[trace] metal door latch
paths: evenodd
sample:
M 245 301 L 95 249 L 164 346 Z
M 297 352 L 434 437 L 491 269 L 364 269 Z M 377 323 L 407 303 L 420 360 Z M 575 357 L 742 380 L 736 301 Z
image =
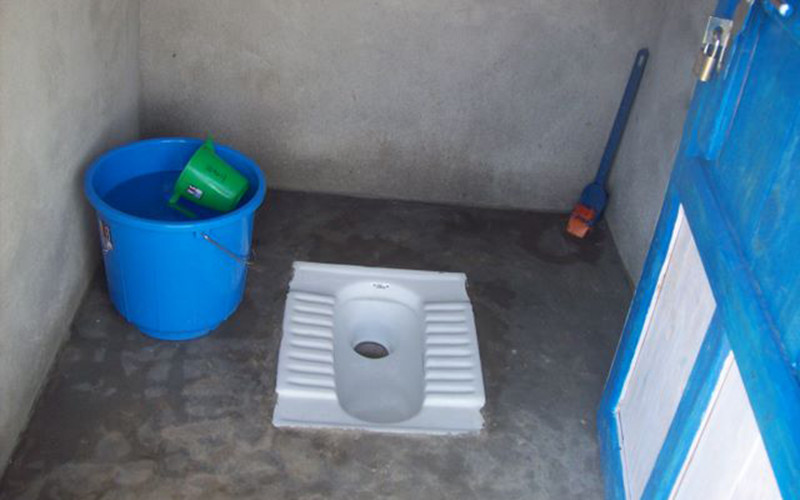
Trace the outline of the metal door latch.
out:
M 701 50 L 695 62 L 693 72 L 701 82 L 707 82 L 714 76 L 715 72 L 721 71 L 725 53 L 731 37 L 731 33 L 733 25 L 733 20 L 711 16 L 708 21 L 702 43 Z

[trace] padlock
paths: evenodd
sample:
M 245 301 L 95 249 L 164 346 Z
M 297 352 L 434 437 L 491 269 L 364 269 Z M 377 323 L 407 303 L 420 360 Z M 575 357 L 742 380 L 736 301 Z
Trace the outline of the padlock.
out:
M 713 74 L 716 64 L 716 60 L 713 54 L 708 54 L 703 51 L 701 51 L 696 60 L 693 68 L 693 72 L 698 79 L 702 82 L 706 82 L 710 80 Z
M 693 68 L 693 72 L 701 82 L 707 82 L 712 78 L 717 65 L 719 55 L 721 46 L 719 33 L 715 33 L 712 43 L 704 44 L 696 60 Z

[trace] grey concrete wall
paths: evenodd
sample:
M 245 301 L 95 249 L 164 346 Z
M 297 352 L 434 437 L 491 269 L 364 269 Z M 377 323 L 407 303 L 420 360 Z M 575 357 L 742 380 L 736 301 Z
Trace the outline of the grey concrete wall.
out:
M 653 5 L 658 22 L 650 43 L 651 56 L 645 77 L 610 179 L 609 188 L 611 195 L 607 218 L 619 251 L 630 275 L 635 281 L 639 278 L 663 201 L 664 195 L 681 137 L 682 129 L 695 84 L 691 69 L 698 50 L 708 16 L 714 12 L 715 0 L 677 0 Z
M 337 1 L 221 0 L 141 0 L 141 64 L 143 87 L 143 133 L 148 136 L 182 134 L 202 136 L 209 132 L 253 156 L 264 167 L 272 187 L 470 204 L 561 210 L 569 210 L 596 168 L 638 44 L 652 34 L 656 1 L 623 0 L 554 2 L 550 0 L 341 0 Z
M 138 61 L 138 2 L 134 0 L 76 0 L 68 2 L 41 0 L 4 0 L 0 2 L 0 475 L 26 421 L 31 407 L 57 351 L 68 334 L 70 320 L 98 261 L 96 229 L 81 190 L 82 172 L 92 158 L 106 148 L 137 137 L 139 84 Z

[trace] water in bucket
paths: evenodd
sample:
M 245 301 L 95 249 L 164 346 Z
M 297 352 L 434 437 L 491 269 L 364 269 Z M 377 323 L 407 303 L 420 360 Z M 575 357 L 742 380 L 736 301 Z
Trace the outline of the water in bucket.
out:
M 128 214 L 151 220 L 176 222 L 208 219 L 220 215 L 220 212 L 200 205 L 192 206 L 192 216 L 177 210 L 170 204 L 170 200 L 173 195 L 176 182 L 181 174 L 181 170 L 165 170 L 141 175 L 121 183 L 108 192 L 105 196 L 107 203 Z M 246 202 L 246 196 L 239 202 Z

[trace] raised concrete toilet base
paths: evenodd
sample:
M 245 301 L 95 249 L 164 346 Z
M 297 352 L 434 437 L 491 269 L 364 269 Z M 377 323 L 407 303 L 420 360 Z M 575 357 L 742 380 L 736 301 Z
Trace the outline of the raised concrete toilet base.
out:
M 330 427 L 392 432 L 447 434 L 479 431 L 484 424 L 480 410 L 486 402 L 473 312 L 466 290 L 466 276 L 461 273 L 446 273 L 296 262 L 285 307 L 276 386 L 278 397 L 273 417 L 274 426 L 303 427 Z

